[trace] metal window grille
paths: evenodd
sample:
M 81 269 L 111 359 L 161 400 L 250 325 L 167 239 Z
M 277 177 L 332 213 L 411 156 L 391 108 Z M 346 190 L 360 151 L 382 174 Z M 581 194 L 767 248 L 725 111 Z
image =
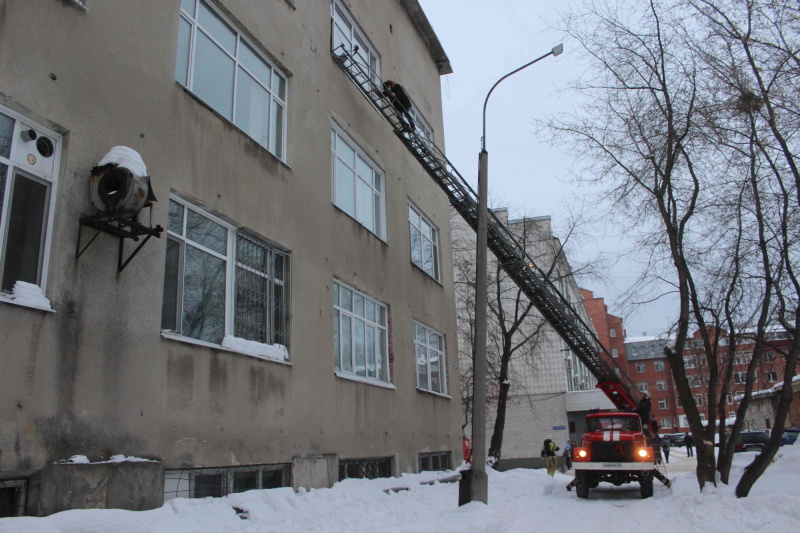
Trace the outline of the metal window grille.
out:
M 21 479 L 9 480 L 0 481 L 0 518 L 24 516 L 26 514 L 27 492 L 27 480 Z
M 242 233 L 237 233 L 236 275 L 236 294 L 234 328 L 234 336 L 241 338 L 267 344 L 280 344 L 288 348 L 288 296 L 287 292 L 289 268 L 288 256 Z
M 362 478 L 371 479 L 391 477 L 391 458 L 376 458 L 374 459 L 366 459 L 344 460 L 339 460 L 339 481 L 351 478 Z
M 240 466 L 166 470 L 165 477 L 164 501 L 179 497 L 188 498 L 220 497 L 237 492 L 243 492 L 248 490 L 287 487 L 291 486 L 291 465 L 287 463 Z
M 448 452 L 441 452 L 425 453 L 419 454 L 419 472 L 428 471 L 436 471 L 451 470 L 451 452 L 447 451 Z

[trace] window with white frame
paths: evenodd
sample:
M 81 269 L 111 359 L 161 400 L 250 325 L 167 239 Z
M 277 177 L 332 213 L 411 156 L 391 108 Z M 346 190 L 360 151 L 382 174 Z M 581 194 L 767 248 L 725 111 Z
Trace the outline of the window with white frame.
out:
M 767 373 L 768 380 L 771 384 L 778 381 L 778 376 L 777 372 L 773 371 L 771 371 Z
M 699 376 L 688 376 L 687 379 L 688 383 L 691 388 L 696 388 L 701 386 L 701 380 Z
M 334 0 L 331 5 L 331 13 L 333 24 L 332 46 L 335 54 L 339 55 L 343 53 L 352 54 L 354 60 L 358 63 L 365 73 L 376 85 L 380 85 L 380 57 L 343 3 L 339 0 Z
M 616 348 L 612 348 L 612 356 L 613 358 L 617 358 L 619 356 L 618 349 Z
M 746 382 L 747 372 L 733 372 L 733 382 L 736 384 L 745 384 Z
M 668 399 L 660 399 L 658 403 L 660 409 L 668 409 L 669 407 L 669 403 Z
M 168 234 L 162 312 L 162 329 L 190 338 L 215 344 L 222 344 L 225 337 L 229 336 L 268 345 L 274 345 L 284 359 L 288 358 L 289 322 L 289 256 L 189 203 L 176 197 L 171 197 L 169 204 Z M 265 349 L 265 354 L 273 354 L 270 350 Z
M 661 428 L 664 429 L 671 429 L 672 427 L 672 423 L 671 418 L 661 418 Z
M 389 383 L 387 309 L 385 305 L 350 287 L 335 281 L 333 285 L 334 309 L 334 364 L 337 374 L 362 378 L 375 381 Z
M 728 416 L 729 419 L 736 419 L 736 411 L 729 411 Z
M 648 392 L 649 388 L 649 386 L 647 382 L 641 382 L 637 383 L 637 388 L 639 392 Z
M 644 362 L 637 362 L 635 365 L 636 372 L 639 373 L 644 373 L 646 370 L 646 363 Z
M 764 360 L 766 363 L 770 363 L 774 361 L 775 359 L 775 353 L 770 351 L 771 352 L 765 352 L 764 355 Z
M 666 390 L 667 388 L 667 382 L 664 380 L 660 380 L 656 382 L 657 388 L 657 390 L 662 391 Z
M 58 179 L 58 169 L 62 144 L 61 136 L 47 129 L 4 106 L 0 106 L 0 292 L 11 293 L 17 281 L 38 285 L 44 291 L 46 283 L 48 261 Z
M 332 181 L 333 203 L 343 211 L 363 225 L 367 229 L 384 241 L 386 233 L 385 218 L 384 176 L 378 168 L 357 146 L 350 138 L 337 128 L 332 128 L 331 133 L 332 155 Z
M 700 407 L 704 405 L 703 396 L 702 394 L 697 394 L 693 395 L 695 403 L 696 406 Z
M 439 248 L 438 229 L 419 211 L 409 204 L 410 247 L 411 249 L 411 262 L 435 279 L 439 281 Z
M 694 356 L 683 357 L 684 362 L 684 366 L 689 369 L 696 368 L 696 361 Z
M 610 337 L 616 337 L 616 329 L 614 328 L 610 328 L 609 333 Z
M 259 143 L 280 159 L 285 159 L 285 134 L 287 95 L 287 78 L 273 65 L 230 23 L 204 0 L 182 0 L 180 13 L 176 73 L 176 80 L 225 118 L 231 121 Z
M 413 325 L 414 329 L 414 340 L 417 374 L 417 388 L 423 390 L 444 394 L 447 394 L 445 370 L 446 366 L 444 338 L 442 334 L 422 324 L 415 321 Z
M 658 360 L 659 361 L 654 361 L 654 370 L 657 371 L 663 371 L 665 370 L 664 361 Z

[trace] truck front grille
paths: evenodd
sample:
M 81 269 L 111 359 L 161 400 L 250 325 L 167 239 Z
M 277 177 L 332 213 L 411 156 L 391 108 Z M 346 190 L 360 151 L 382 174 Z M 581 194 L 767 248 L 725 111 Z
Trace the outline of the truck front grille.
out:
M 596 441 L 592 443 L 591 452 L 591 460 L 597 462 L 623 462 L 634 461 L 634 451 L 633 442 L 629 441 L 623 442 Z

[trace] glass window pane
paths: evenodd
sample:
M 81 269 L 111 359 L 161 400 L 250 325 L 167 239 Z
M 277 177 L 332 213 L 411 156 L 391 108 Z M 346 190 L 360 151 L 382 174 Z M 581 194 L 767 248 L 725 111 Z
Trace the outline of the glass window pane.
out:
M 341 307 L 346 310 L 352 312 L 353 309 L 352 304 L 352 297 L 353 293 L 348 289 L 342 286 L 340 290 Z
M 430 367 L 430 380 L 431 390 L 437 392 L 441 392 L 441 385 L 438 353 L 430 349 L 429 353 L 430 361 L 429 359 Z
M 373 175 L 374 173 L 371 166 L 361 157 L 356 157 L 356 168 L 358 176 L 361 178 L 371 187 L 373 186 Z
M 427 239 L 431 239 L 431 226 L 423 219 L 421 219 L 421 232 L 423 236 Z
M 237 82 L 235 124 L 263 146 L 267 147 L 269 129 L 269 93 L 248 74 L 240 68 Z
M 191 88 L 200 98 L 230 121 L 232 117 L 234 72 L 234 60 L 227 55 L 202 32 L 197 32 L 193 82 Z
M 375 343 L 376 341 L 375 328 L 368 326 L 366 330 L 366 354 L 367 376 L 373 378 L 377 377 L 376 367 L 376 363 L 375 359 L 376 355 Z
M 382 306 L 378 307 L 379 314 L 378 319 L 378 323 L 383 326 L 386 326 L 386 308 Z
M 14 121 L 12 118 L 0 113 L 0 156 L 7 158 L 9 158 L 13 131 Z
M 365 325 L 362 320 L 354 319 L 354 337 L 353 341 L 355 360 L 355 374 L 366 378 L 366 363 L 365 340 Z
M 8 166 L 0 163 L 0 220 L 2 220 L 3 212 L 3 200 L 5 196 L 5 190 L 8 170 Z M 0 245 L 0 257 L 2 256 L 1 249 L 2 251 L 1 243 Z M 2 242 L 2 236 L 0 236 L 0 243 Z
M 177 316 L 179 292 L 180 259 L 180 242 L 167 237 L 167 246 L 163 292 L 162 310 L 161 329 L 165 330 L 176 331 L 178 325 Z
M 286 80 L 276 72 L 274 72 L 273 77 L 273 82 L 272 87 L 273 93 L 279 97 L 280 99 L 285 101 L 285 94 Z
M 434 277 L 433 250 L 430 240 L 423 240 L 423 249 L 422 254 L 423 262 L 422 267 L 425 272 Z
M 198 20 L 202 27 L 211 35 L 226 49 L 232 54 L 236 54 L 236 45 L 237 37 L 236 33 L 203 2 L 201 0 L 198 16 Z
M 416 348 L 418 388 L 428 390 L 427 361 L 427 351 L 425 347 L 417 343 Z
M 186 238 L 195 242 L 220 254 L 227 255 L 227 238 L 228 230 L 224 227 L 218 224 L 190 209 L 188 213 L 186 233 Z
M 282 285 L 274 283 L 273 288 L 272 317 L 272 326 L 273 330 L 271 339 L 268 342 L 275 344 L 280 344 L 288 348 L 289 344 L 288 311 L 288 302 L 286 296 L 286 288 Z
M 352 372 L 352 333 L 351 326 L 352 318 L 343 314 L 341 317 L 341 329 L 340 333 L 342 338 L 341 348 L 342 352 L 342 369 L 346 372 Z
M 222 342 L 224 335 L 226 272 L 226 262 L 218 258 L 188 245 L 185 250 L 183 306 L 182 334 L 189 337 L 218 344 Z
M 271 69 L 264 61 L 250 46 L 243 42 L 240 45 L 238 60 L 255 76 L 256 80 L 257 79 L 267 87 L 270 87 Z
M 364 298 L 361 294 L 354 293 L 354 300 L 353 311 L 357 316 L 364 317 Z
M 439 335 L 433 331 L 429 331 L 429 340 L 428 345 L 432 347 L 436 348 L 438 347 L 438 343 Z
M 380 197 L 374 194 L 374 233 L 379 236 L 383 237 L 383 230 L 382 232 L 383 224 L 383 215 L 382 202 Z
M 356 207 L 357 219 L 367 228 L 375 233 L 375 223 L 372 197 L 373 199 L 373 189 L 360 178 L 356 180 Z
M 334 352 L 335 370 L 340 371 L 341 367 L 340 324 L 340 318 L 339 311 L 335 309 L 334 312 Z
M 181 5 L 182 9 L 183 9 L 188 13 L 193 16 L 195 15 L 195 1 L 197 0 L 182 0 Z
M 283 253 L 273 252 L 273 259 L 274 265 L 272 274 L 275 279 L 279 281 L 284 281 L 287 279 L 288 259 Z
M 188 86 L 188 73 L 191 33 L 191 25 L 184 17 L 179 17 L 179 28 L 178 41 L 177 58 L 175 75 L 178 82 L 185 86 Z
M 45 233 L 49 188 L 46 184 L 15 174 L 10 193 L 10 208 L 7 223 L 4 263 L 1 290 L 12 291 L 15 281 L 22 281 L 38 285 L 41 264 L 42 248 Z
M 172 200 L 169 201 L 168 224 L 168 230 L 182 236 L 183 234 L 183 227 L 184 207 L 180 204 Z
M 245 492 L 245 491 L 258 489 L 258 471 L 251 471 L 249 472 L 235 472 L 233 476 L 233 493 Z
M 340 137 L 337 142 L 336 148 L 337 154 L 351 169 L 355 167 L 355 150 L 352 148 Z
M 268 334 L 268 280 L 264 277 L 246 269 L 236 267 L 236 273 L 234 317 L 234 333 L 236 337 L 262 343 L 271 343 Z
M 376 312 L 376 307 L 375 303 L 371 300 L 366 300 L 365 305 L 365 318 L 371 322 L 375 322 L 376 318 Z
M 270 150 L 279 158 L 283 158 L 283 133 L 284 107 L 274 100 L 272 101 L 272 122 L 270 145 Z
M 355 174 L 351 168 L 346 165 L 337 157 L 336 160 L 336 205 L 350 216 L 355 217 Z
M 413 208 L 409 207 L 409 219 L 412 225 L 418 228 L 420 227 L 420 215 Z
M 419 343 L 426 344 L 427 338 L 425 329 L 420 325 L 416 324 L 414 325 L 415 335 L 415 340 Z
M 378 376 L 382 381 L 389 382 L 386 340 L 386 330 L 378 330 L 378 352 L 377 356 Z
M 339 305 L 339 285 L 335 283 L 333 285 L 333 292 L 334 304 L 335 306 Z
M 416 227 L 412 226 L 411 227 L 410 243 L 411 247 L 411 258 L 413 263 L 421 267 L 423 263 L 422 260 L 422 246 L 421 233 Z

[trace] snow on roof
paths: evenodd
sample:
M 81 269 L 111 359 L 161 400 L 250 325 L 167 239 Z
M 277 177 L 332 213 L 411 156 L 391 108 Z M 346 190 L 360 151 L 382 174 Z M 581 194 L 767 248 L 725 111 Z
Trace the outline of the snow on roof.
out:
M 142 158 L 139 153 L 129 147 L 121 146 L 114 146 L 101 160 L 97 166 L 101 167 L 107 164 L 113 164 L 120 167 L 126 168 L 132 172 L 137 177 L 147 177 L 147 170 Z

